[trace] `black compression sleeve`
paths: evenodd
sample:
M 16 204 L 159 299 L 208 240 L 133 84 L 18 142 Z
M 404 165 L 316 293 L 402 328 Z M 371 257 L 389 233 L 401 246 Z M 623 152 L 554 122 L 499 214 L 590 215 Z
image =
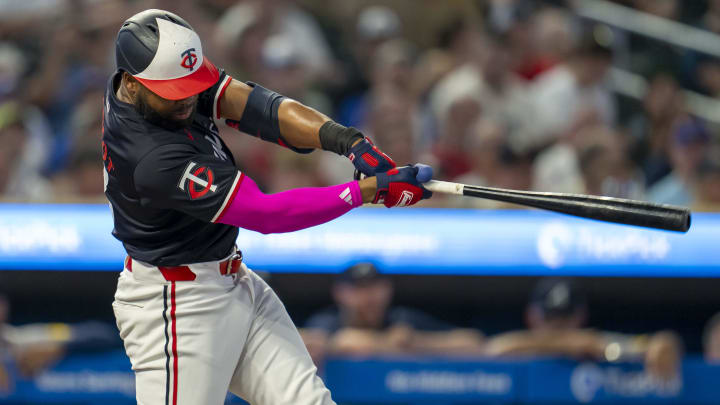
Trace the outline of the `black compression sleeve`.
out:
M 322 125 L 319 131 L 319 136 L 322 149 L 334 152 L 345 157 L 352 146 L 357 140 L 364 139 L 364 137 L 360 131 L 353 127 L 346 127 L 337 123 L 332 121 L 328 121 Z
M 297 148 L 287 142 L 282 135 L 280 131 L 278 113 L 279 107 L 285 97 L 277 93 L 252 82 L 247 82 L 253 89 L 248 97 L 241 121 L 227 120 L 229 122 L 235 123 L 235 127 L 241 131 L 260 138 L 266 141 L 278 144 L 299 153 L 310 153 L 314 149 Z

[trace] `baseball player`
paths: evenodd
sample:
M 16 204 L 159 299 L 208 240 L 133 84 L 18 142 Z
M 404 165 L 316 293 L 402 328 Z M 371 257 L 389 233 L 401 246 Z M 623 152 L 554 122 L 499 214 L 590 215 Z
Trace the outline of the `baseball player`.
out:
M 420 185 L 432 177 L 431 167 L 420 165 L 399 167 L 355 129 L 343 127 L 316 111 L 254 83 L 241 83 L 217 68 L 204 56 L 200 40 L 187 21 L 172 13 L 154 9 L 138 13 L 123 23 L 116 40 L 117 72 L 109 79 L 104 99 L 102 151 L 106 194 L 114 217 L 113 235 L 123 243 L 128 255 L 119 280 L 113 306 L 120 334 L 136 375 L 136 392 L 138 404 L 222 404 L 228 390 L 254 404 L 329 404 L 333 403 L 284 307 L 268 285 L 245 266 L 235 245 L 239 227 L 263 233 L 289 232 L 325 223 L 367 202 L 382 203 L 388 207 L 412 205 L 432 195 Z M 221 123 L 304 154 L 318 148 L 348 156 L 356 168 L 369 178 L 328 187 L 294 189 L 272 195 L 264 194 L 252 179 L 237 169 L 231 153 L 217 133 Z

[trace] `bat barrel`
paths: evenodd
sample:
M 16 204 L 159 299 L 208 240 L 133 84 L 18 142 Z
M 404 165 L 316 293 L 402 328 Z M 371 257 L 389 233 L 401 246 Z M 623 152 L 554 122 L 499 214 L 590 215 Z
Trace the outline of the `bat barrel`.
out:
M 687 232 L 691 223 L 691 213 L 687 208 L 625 199 L 574 194 L 535 192 L 466 185 L 449 182 L 431 180 L 423 186 L 431 191 L 441 193 L 471 196 L 518 204 L 572 215 L 604 221 L 683 232 Z
M 530 192 L 511 190 L 507 190 L 473 186 L 465 186 L 462 194 L 514 203 L 577 216 L 611 222 L 683 232 L 687 232 L 690 226 L 691 220 L 690 211 L 686 208 L 668 205 L 655 204 L 646 202 L 606 197 L 600 197 L 571 194 Z

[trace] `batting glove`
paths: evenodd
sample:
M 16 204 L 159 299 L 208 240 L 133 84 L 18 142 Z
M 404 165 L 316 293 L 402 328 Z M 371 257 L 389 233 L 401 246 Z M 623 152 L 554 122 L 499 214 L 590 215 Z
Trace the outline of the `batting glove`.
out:
M 378 173 L 386 172 L 391 169 L 396 167 L 396 163 L 387 155 L 379 150 L 370 139 L 366 137 L 355 145 L 350 148 L 346 156 L 351 160 L 357 171 L 369 177 L 374 176 Z
M 427 199 L 432 196 L 432 192 L 423 188 L 422 183 L 431 180 L 433 173 L 432 167 L 422 164 L 416 164 L 412 166 L 406 166 L 392 169 L 384 173 L 376 173 L 377 185 L 377 191 L 373 203 L 382 204 L 389 208 L 394 207 L 399 207 L 412 205 L 423 199 Z

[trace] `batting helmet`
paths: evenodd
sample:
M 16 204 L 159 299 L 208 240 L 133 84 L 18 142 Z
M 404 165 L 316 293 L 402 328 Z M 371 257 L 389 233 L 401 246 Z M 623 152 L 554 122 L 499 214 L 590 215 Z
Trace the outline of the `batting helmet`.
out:
M 183 99 L 199 93 L 210 87 L 218 80 L 219 74 L 217 69 L 203 54 L 200 38 L 185 20 L 171 12 L 155 9 L 149 9 L 132 16 L 123 23 L 116 40 L 116 61 L 118 70 L 126 71 L 154 93 L 163 98 L 173 100 Z

